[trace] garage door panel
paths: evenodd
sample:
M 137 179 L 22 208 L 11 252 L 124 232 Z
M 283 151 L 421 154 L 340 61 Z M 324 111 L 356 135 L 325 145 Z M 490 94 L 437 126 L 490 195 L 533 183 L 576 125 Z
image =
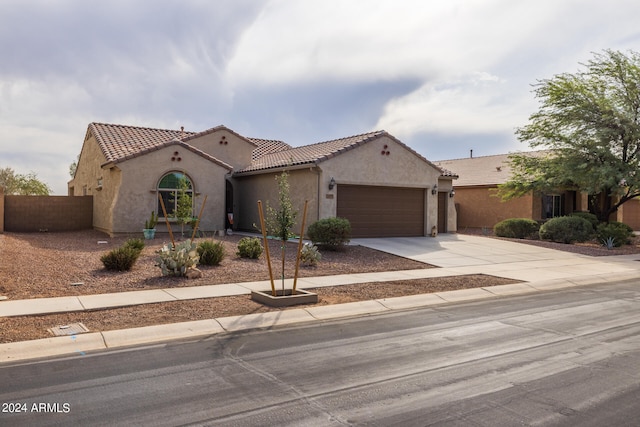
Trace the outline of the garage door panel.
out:
M 377 237 L 422 236 L 424 232 L 424 189 L 411 188 L 389 187 L 342 185 L 338 185 L 337 216 L 349 219 L 351 224 L 353 237 Z

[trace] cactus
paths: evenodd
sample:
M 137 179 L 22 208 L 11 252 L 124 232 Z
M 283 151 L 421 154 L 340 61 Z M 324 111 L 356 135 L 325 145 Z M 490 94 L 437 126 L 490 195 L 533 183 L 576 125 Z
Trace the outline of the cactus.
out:
M 317 246 L 310 243 L 305 243 L 301 251 L 300 256 L 300 260 L 303 265 L 310 266 L 316 266 L 321 258 L 321 254 L 318 250 Z
M 157 223 L 157 216 L 155 212 L 156 211 L 152 211 L 149 219 L 145 221 L 145 229 L 153 229 L 156 227 Z
M 164 245 L 163 248 L 158 251 L 157 266 L 161 268 L 163 276 L 185 276 L 189 269 L 195 268 L 199 261 L 199 256 L 197 250 L 197 245 L 193 242 L 187 240 L 174 247 L 170 245 Z

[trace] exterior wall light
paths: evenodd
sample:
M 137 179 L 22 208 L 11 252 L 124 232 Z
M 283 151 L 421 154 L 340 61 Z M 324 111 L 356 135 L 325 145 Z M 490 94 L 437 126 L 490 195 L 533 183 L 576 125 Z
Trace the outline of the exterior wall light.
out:
M 452 198 L 455 196 L 455 190 L 452 189 L 449 193 L 449 197 Z
M 431 191 L 432 195 L 436 195 L 438 191 L 438 189 L 437 185 L 434 185 Z
M 335 187 L 336 183 L 335 179 L 333 178 L 335 177 L 331 177 L 328 187 L 330 191 L 331 190 Z

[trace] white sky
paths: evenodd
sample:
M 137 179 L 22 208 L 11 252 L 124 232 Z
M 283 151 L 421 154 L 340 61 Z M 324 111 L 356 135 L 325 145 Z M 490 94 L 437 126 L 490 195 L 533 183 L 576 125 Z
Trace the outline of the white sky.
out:
M 222 124 L 245 136 L 283 140 L 294 146 L 384 129 L 431 160 L 466 157 L 473 148 L 475 157 L 529 149 L 515 138 L 514 129 L 525 124 L 537 107 L 530 85 L 559 73 L 573 72 L 603 49 L 640 50 L 640 3 L 623 0 L 277 0 L 99 0 L 1 0 L 0 5 L 0 168 L 11 167 L 18 173 L 34 172 L 58 194 L 66 194 L 69 166 L 79 154 L 88 123 L 97 122 L 201 131 Z

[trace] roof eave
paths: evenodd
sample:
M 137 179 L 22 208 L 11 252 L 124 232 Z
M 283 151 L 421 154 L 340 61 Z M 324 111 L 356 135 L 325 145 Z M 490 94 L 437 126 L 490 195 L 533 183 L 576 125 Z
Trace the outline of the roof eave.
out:
M 286 171 L 295 170 L 312 169 L 318 167 L 317 162 L 313 161 L 314 162 L 308 162 L 296 164 L 286 165 L 277 166 L 251 170 L 244 171 L 242 170 L 234 172 L 232 176 L 248 176 L 264 174 L 269 173 L 276 173 Z

